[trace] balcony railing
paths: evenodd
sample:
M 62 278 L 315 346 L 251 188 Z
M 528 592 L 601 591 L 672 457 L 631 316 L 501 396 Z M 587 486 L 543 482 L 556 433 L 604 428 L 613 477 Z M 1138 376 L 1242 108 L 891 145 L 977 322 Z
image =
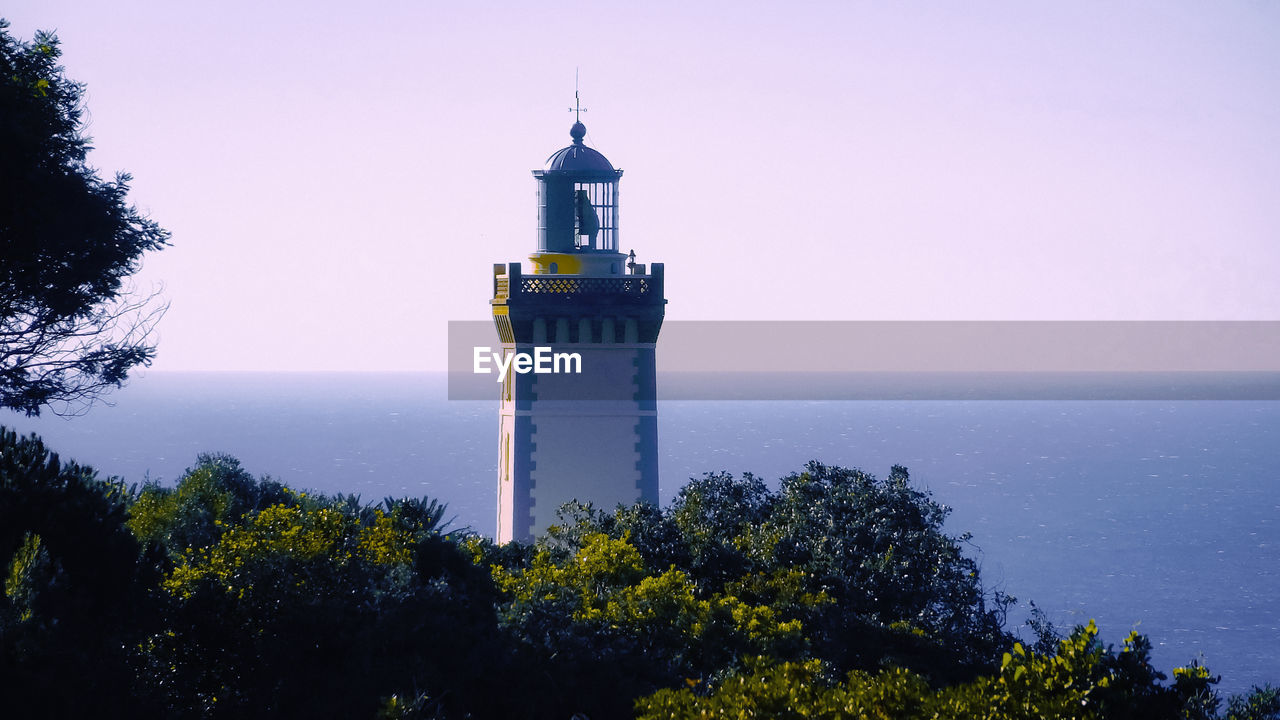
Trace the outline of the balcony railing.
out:
M 663 273 L 661 264 L 656 264 L 652 274 L 609 277 L 599 277 L 568 275 L 525 275 L 520 272 L 518 264 L 512 263 L 508 266 L 496 265 L 493 288 L 495 301 L 502 302 L 513 296 L 525 296 L 531 299 L 559 300 L 572 301 L 573 297 L 590 296 L 604 300 L 611 297 L 623 302 L 644 304 L 663 301 Z
M 520 292 L 524 294 L 547 295 L 617 294 L 640 297 L 650 293 L 650 284 L 647 277 L 604 278 L 554 277 L 521 277 L 520 282 Z

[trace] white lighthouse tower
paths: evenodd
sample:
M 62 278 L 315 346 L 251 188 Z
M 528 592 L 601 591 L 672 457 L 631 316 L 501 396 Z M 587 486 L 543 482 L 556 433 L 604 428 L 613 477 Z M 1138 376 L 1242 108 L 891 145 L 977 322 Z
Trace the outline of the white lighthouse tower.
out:
M 554 523 L 557 508 L 573 499 L 607 509 L 641 500 L 658 503 L 658 478 L 655 347 L 664 314 L 663 264 L 656 263 L 647 269 L 619 251 L 618 186 L 622 174 L 601 153 L 584 145 L 585 125 L 576 121 L 569 132 L 573 143 L 550 156 L 542 170 L 532 171 L 538 186 L 537 251 L 529 256 L 529 274 L 519 262 L 494 265 L 492 314 L 504 354 L 535 353 L 537 348 L 580 355 L 580 373 L 508 373 L 501 386 L 497 541 L 528 541 Z

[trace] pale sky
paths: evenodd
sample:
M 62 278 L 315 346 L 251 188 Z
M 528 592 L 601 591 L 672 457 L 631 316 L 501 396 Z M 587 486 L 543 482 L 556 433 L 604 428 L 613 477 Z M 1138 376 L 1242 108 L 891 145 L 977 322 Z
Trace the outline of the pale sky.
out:
M 157 370 L 443 370 L 447 321 L 487 318 L 492 263 L 522 260 L 535 248 L 534 181 L 528 172 L 569 141 L 575 67 L 579 68 L 588 142 L 622 169 L 620 246 L 645 262 L 666 262 L 669 320 L 1280 319 L 1280 3 L 1250 2 L 625 3 L 74 2 L 17 0 L 1 11 L 19 37 L 56 29 L 69 76 L 87 84 L 95 167 L 134 173 L 132 199 L 173 234 L 173 246 L 147 260 L 141 284 L 163 283 L 172 308 L 160 327 Z

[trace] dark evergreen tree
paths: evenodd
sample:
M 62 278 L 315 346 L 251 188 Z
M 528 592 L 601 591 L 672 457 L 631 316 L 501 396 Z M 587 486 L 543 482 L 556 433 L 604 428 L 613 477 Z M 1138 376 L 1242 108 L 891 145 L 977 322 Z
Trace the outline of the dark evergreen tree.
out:
M 7 32 L 8 23 L 0 19 L 0 406 L 36 415 L 45 407 L 60 413 L 80 412 L 111 387 L 119 387 L 133 367 L 150 364 L 155 352 L 149 334 L 166 307 L 153 295 L 135 295 L 124 282 L 139 269 L 143 253 L 166 246 L 170 234 L 127 202 L 129 175 L 120 172 L 113 181 L 103 181 L 86 160 L 90 140 L 83 134 L 83 86 L 66 78 L 58 60 L 60 53 L 56 36 L 41 32 L 30 43 L 17 40 Z
M 34 436 L 22 438 L 0 426 L 0 569 L 3 573 L 3 591 L 0 595 L 0 717 L 24 718 L 147 715 L 146 707 L 132 692 L 131 652 L 153 616 L 147 590 L 160 579 L 141 555 L 139 545 L 125 524 L 129 493 L 119 482 L 98 480 L 93 469 L 61 461 Z

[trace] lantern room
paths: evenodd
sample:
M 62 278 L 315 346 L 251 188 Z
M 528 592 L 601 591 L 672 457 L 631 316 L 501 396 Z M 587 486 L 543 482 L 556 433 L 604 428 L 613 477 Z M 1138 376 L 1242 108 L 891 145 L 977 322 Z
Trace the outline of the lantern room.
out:
M 538 185 L 538 254 L 533 258 L 536 272 L 555 272 L 541 256 L 547 254 L 597 255 L 618 255 L 618 186 L 622 171 L 614 168 L 604 155 L 583 143 L 587 128 L 580 122 L 575 122 L 570 131 L 572 144 L 551 155 L 542 170 L 532 171 Z M 610 258 L 606 267 L 613 268 L 615 258 Z M 588 262 L 592 266 L 599 266 L 598 262 Z

